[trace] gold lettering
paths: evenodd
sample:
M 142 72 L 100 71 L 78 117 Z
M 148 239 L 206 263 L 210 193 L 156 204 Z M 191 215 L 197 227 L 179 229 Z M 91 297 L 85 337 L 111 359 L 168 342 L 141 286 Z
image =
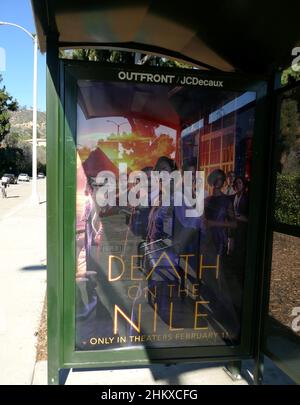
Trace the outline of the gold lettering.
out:
M 117 334 L 118 328 L 118 312 L 138 333 L 140 333 L 141 317 L 141 304 L 139 304 L 138 307 L 138 323 L 136 326 L 134 323 L 117 305 L 115 305 L 114 310 L 114 334 Z
M 199 279 L 202 279 L 202 270 L 205 269 L 216 269 L 216 279 L 218 279 L 219 275 L 219 271 L 220 257 L 218 254 L 217 257 L 216 265 L 204 265 L 203 262 L 203 255 L 201 255 L 200 258 L 199 276 Z
M 148 280 L 151 276 L 154 271 L 159 264 L 163 257 L 167 258 L 166 259 L 169 263 L 174 272 L 178 278 L 179 280 L 180 278 L 180 276 L 177 271 L 174 265 L 166 252 L 163 252 L 160 256 L 158 260 L 150 271 L 146 278 Z
M 153 331 L 155 334 L 157 327 L 157 303 L 155 303 L 154 306 L 154 318 L 153 327 Z
M 178 287 L 178 297 L 181 297 L 181 294 L 185 294 L 185 296 L 188 296 L 189 294 L 189 290 L 187 289 L 180 289 L 180 287 Z
M 175 285 L 168 285 L 169 291 L 169 298 L 172 298 L 173 296 L 173 287 L 175 287 Z
M 108 274 L 108 280 L 111 281 L 115 281 L 119 280 L 122 276 L 125 270 L 125 266 L 124 262 L 121 258 L 117 256 L 109 255 L 109 259 Z M 112 264 L 113 260 L 119 261 L 122 265 L 122 273 L 115 277 L 112 277 Z
M 138 285 L 133 285 L 129 287 L 128 288 L 128 297 L 133 300 L 141 297 L 142 291 L 141 292 Z M 130 292 L 133 290 L 133 293 Z
M 197 326 L 197 322 L 198 318 L 202 317 L 206 318 L 208 314 L 198 313 L 198 306 L 200 305 L 204 305 L 209 303 L 209 301 L 196 301 L 195 304 L 195 309 L 194 326 L 194 330 L 199 330 L 208 329 L 208 326 L 204 327 L 199 327 Z
M 184 258 L 185 260 L 184 274 L 185 279 L 187 279 L 188 269 L 188 263 L 189 257 L 193 257 L 196 255 L 190 254 L 186 254 L 184 255 L 180 255 L 180 258 Z
M 145 300 L 150 293 L 151 297 L 152 298 L 156 298 L 157 294 L 157 287 L 156 285 L 150 289 L 149 287 L 145 287 L 144 289 L 145 293 Z
M 134 269 L 139 269 L 143 270 L 144 269 L 140 266 L 135 266 L 134 263 L 134 259 L 137 258 L 141 258 L 144 256 L 140 255 L 132 255 L 131 258 L 131 280 L 143 280 L 143 278 L 134 278 L 133 272 L 134 274 Z

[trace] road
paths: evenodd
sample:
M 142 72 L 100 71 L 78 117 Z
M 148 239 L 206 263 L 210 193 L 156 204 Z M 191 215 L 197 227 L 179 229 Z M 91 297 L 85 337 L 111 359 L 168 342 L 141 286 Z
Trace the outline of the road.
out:
M 4 218 L 12 212 L 16 208 L 30 197 L 32 182 L 21 182 L 15 185 L 11 185 L 6 189 L 8 198 L 4 200 L 0 195 L 0 220 Z M 38 187 L 39 199 L 41 203 L 45 203 L 45 196 L 46 190 L 45 192 L 46 180 L 44 179 L 38 179 Z
M 31 188 L 31 183 L 22 183 L 8 187 L 8 199 L 0 199 L 0 275 L 1 279 L 0 290 L 0 384 L 31 384 L 36 356 L 36 338 L 35 333 L 38 327 L 44 299 L 46 286 L 46 180 L 42 179 L 38 181 L 39 204 L 33 205 L 30 200 Z

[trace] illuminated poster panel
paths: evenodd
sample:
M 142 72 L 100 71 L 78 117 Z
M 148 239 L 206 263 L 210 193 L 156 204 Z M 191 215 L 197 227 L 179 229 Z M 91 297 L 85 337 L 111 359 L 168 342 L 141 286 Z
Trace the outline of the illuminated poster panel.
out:
M 247 253 L 247 237 L 251 172 L 252 144 L 255 115 L 256 93 L 249 91 L 227 91 L 220 80 L 206 80 L 182 75 L 179 83 L 173 75 L 139 73 L 120 71 L 117 80 L 78 80 L 77 120 L 76 276 L 74 280 L 76 287 L 76 350 L 82 351 L 143 346 L 147 348 L 239 345 L 242 331 L 242 305 L 245 288 L 245 264 Z

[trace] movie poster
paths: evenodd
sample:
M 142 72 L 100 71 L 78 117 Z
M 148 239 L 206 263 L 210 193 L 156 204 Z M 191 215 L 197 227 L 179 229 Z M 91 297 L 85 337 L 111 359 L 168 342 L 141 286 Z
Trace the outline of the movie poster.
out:
M 179 84 L 161 74 L 161 80 L 150 80 L 152 75 L 135 76 L 134 80 L 123 72 L 117 80 L 78 80 L 77 125 L 76 271 L 76 350 L 99 350 L 142 346 L 147 348 L 236 345 L 240 342 L 247 242 L 249 199 L 251 192 L 251 159 L 256 93 L 248 91 L 229 91 L 215 81 L 188 86 L 188 78 L 183 78 Z

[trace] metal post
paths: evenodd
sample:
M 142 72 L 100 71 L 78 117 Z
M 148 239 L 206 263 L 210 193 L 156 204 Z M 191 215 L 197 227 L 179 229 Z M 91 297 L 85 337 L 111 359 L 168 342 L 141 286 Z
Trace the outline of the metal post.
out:
M 124 123 L 119 124 L 114 121 L 110 120 L 106 120 L 106 122 L 109 122 L 115 124 L 117 127 L 117 137 L 119 137 L 120 133 L 120 128 L 122 125 L 129 124 L 126 122 L 122 122 Z M 118 159 L 121 159 L 122 157 L 121 148 L 121 144 L 122 143 L 118 142 Z
M 268 314 L 272 259 L 273 229 L 272 231 L 273 216 L 272 201 L 275 197 L 275 188 L 276 174 L 272 169 L 275 165 L 276 158 L 275 153 L 276 140 L 273 135 L 278 133 L 279 117 L 277 113 L 277 100 L 274 88 L 276 74 L 275 73 L 269 78 L 268 89 L 268 107 L 267 111 L 268 117 L 267 125 L 265 129 L 269 135 L 264 146 L 265 150 L 269 152 L 265 162 L 264 173 L 266 173 L 264 184 L 265 188 L 264 215 L 264 231 L 261 237 L 261 250 L 262 264 L 260 274 L 258 280 L 259 295 L 257 320 L 256 324 L 257 335 L 255 344 L 254 361 L 255 361 L 254 368 L 253 377 L 255 385 L 262 385 L 264 374 L 264 354 L 266 334 L 266 322 Z
M 37 35 L 34 35 L 33 39 L 34 43 L 34 57 L 33 80 L 33 119 L 32 142 L 32 203 L 38 203 L 39 201 L 37 190 L 37 66 L 38 46 Z
M 33 118 L 32 141 L 32 191 L 31 198 L 34 204 L 39 202 L 37 190 L 37 75 L 38 53 L 38 40 L 36 34 L 31 34 L 28 30 L 21 26 L 17 24 L 8 22 L 0 21 L 0 25 L 7 26 L 12 26 L 20 29 L 24 32 L 33 40 L 34 46 L 34 51 L 33 74 Z
M 241 369 L 242 365 L 240 360 L 236 361 L 233 361 L 228 363 L 224 369 L 224 370 L 227 374 L 233 381 L 237 381 L 242 379 L 241 373 Z
M 63 333 L 63 328 L 60 309 L 62 305 L 61 301 L 63 284 L 62 234 L 61 229 L 62 220 L 60 178 L 59 163 L 61 155 L 59 155 L 61 148 L 59 128 L 61 124 L 60 81 L 60 75 L 58 55 L 58 35 L 49 33 L 47 37 L 47 130 L 47 166 L 50 170 L 47 173 L 47 286 L 48 308 L 48 385 L 56 385 L 62 382 L 62 374 L 61 370 L 63 361 L 63 343 L 62 339 Z

